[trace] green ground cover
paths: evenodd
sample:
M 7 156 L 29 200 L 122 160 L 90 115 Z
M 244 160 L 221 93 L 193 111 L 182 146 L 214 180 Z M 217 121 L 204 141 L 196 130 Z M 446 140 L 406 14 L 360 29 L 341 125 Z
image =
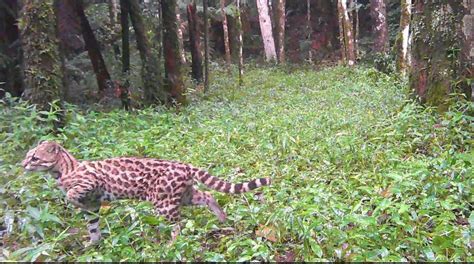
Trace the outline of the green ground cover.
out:
M 338 67 L 320 71 L 273 68 L 267 69 L 247 69 L 244 87 L 237 87 L 235 79 L 228 78 L 224 72 L 215 73 L 209 93 L 204 96 L 199 93 L 191 93 L 192 103 L 178 112 L 165 109 L 147 109 L 128 113 L 117 110 L 110 112 L 84 111 L 68 106 L 68 124 L 56 137 L 48 133 L 50 127 L 33 108 L 6 100 L 0 105 L 0 223 L 11 229 L 0 252 L 0 260 L 67 260 L 74 261 L 97 260 L 199 260 L 203 261 L 294 260 L 398 261 L 402 260 L 451 261 L 474 261 L 472 254 L 474 225 L 473 202 L 473 118 L 465 113 L 474 113 L 474 103 L 455 104 L 451 111 L 441 115 L 432 109 L 425 109 L 408 100 L 406 86 L 394 76 L 386 75 L 369 68 L 350 69 Z M 229 195 L 213 192 L 229 218 L 222 224 L 206 208 L 188 207 L 183 208 L 182 233 L 174 244 L 168 247 L 171 228 L 165 220 L 155 216 L 149 203 L 134 201 L 117 201 L 101 208 L 103 240 L 99 246 L 83 248 L 88 236 L 80 212 L 67 202 L 51 177 L 41 173 L 25 173 L 19 163 L 27 151 L 41 139 L 54 139 L 60 141 L 79 159 L 99 159 L 116 156 L 143 156 L 183 161 L 209 170 L 212 174 L 232 182 L 238 182 L 258 177 L 272 177 L 273 185 L 245 195 Z

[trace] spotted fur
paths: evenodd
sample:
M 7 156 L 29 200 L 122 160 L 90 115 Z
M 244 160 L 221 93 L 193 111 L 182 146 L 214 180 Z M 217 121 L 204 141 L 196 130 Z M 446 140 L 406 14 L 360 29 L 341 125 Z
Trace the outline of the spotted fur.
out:
M 198 190 L 193 186 L 196 180 L 210 188 L 220 192 L 236 194 L 246 192 L 271 183 L 269 178 L 254 179 L 248 182 L 236 184 L 223 181 L 205 171 L 188 164 L 172 161 L 144 158 L 127 157 L 113 158 L 97 161 L 86 161 L 78 162 L 69 152 L 56 142 L 44 141 L 28 152 L 22 164 L 25 169 L 31 171 L 49 171 L 57 179 L 59 187 L 64 190 L 69 201 L 86 212 L 88 220 L 88 226 L 91 242 L 95 243 L 100 240 L 98 212 L 102 201 L 109 201 L 117 199 L 138 199 L 148 201 L 152 203 L 157 213 L 162 215 L 171 222 L 176 223 L 180 220 L 180 206 L 185 205 L 205 205 L 217 216 L 220 221 L 224 221 L 226 216 L 210 193 Z M 179 224 L 176 224 L 173 233 L 173 240 L 179 232 Z

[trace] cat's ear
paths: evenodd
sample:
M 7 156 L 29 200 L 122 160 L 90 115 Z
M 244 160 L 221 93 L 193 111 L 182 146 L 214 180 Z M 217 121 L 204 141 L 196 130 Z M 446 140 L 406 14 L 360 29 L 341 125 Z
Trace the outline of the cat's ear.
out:
M 48 146 L 46 150 L 47 150 L 48 153 L 52 153 L 56 154 L 59 153 L 60 148 L 59 144 L 58 144 L 55 142 L 48 142 Z

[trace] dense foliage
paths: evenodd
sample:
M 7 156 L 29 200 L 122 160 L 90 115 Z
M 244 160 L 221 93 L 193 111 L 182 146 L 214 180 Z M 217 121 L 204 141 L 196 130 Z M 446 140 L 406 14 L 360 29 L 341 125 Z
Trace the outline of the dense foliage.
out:
M 244 88 L 239 86 L 223 72 L 216 72 L 208 94 L 193 93 L 189 95 L 193 102 L 178 112 L 164 108 L 139 110 L 132 113 L 116 110 L 108 113 L 90 110 L 85 112 L 71 106 L 67 107 L 68 125 L 56 136 L 49 134 L 52 112 L 45 116 L 24 103 L 16 103 L 6 98 L 0 106 L 0 219 L 9 232 L 4 238 L 0 260 L 67 260 L 74 261 L 97 260 L 195 260 L 219 261 L 270 260 L 369 260 L 374 261 L 429 260 L 472 261 L 474 217 L 472 213 L 473 139 L 473 103 L 457 103 L 443 116 L 407 100 L 405 84 L 395 77 L 367 68 L 350 69 L 338 67 L 320 71 L 273 68 L 247 70 Z M 216 197 L 228 215 L 228 220 L 222 224 L 207 209 L 195 207 L 183 208 L 182 233 L 173 245 L 167 246 L 171 228 L 163 219 L 154 216 L 151 206 L 144 202 L 118 201 L 101 207 L 103 240 L 97 247 L 83 248 L 88 235 L 80 212 L 67 202 L 53 179 L 42 173 L 25 173 L 19 163 L 27 150 L 39 140 L 52 138 L 61 141 L 78 159 L 96 159 L 125 155 L 145 156 L 185 161 L 207 169 L 215 175 L 233 182 L 267 176 L 274 178 L 274 185 L 253 193 L 232 196 L 216 193 Z

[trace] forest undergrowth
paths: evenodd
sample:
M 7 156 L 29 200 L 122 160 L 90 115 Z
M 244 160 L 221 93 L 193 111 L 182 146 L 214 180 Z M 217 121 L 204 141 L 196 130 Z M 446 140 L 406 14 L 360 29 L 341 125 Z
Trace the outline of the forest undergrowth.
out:
M 139 260 L 224 261 L 273 260 L 390 261 L 472 261 L 474 218 L 473 209 L 473 103 L 456 103 L 444 114 L 409 101 L 406 85 L 396 77 L 363 67 L 353 69 L 335 67 L 318 71 L 283 68 L 247 69 L 244 87 L 237 87 L 237 81 L 223 72 L 214 72 L 211 88 L 207 94 L 192 91 L 190 105 L 177 111 L 163 108 L 104 112 L 67 106 L 67 126 L 57 135 L 50 134 L 52 113 L 45 117 L 23 102 L 18 103 L 6 98 L 0 104 L 0 224 L 5 229 L 0 254 L 0 260 L 126 261 Z M 79 159 L 100 159 L 117 156 L 142 156 L 182 161 L 207 169 L 214 175 L 234 183 L 260 177 L 271 177 L 274 184 L 243 195 L 229 195 L 212 192 L 229 217 L 223 224 L 206 208 L 186 207 L 182 210 L 182 231 L 175 244 L 169 245 L 171 226 L 163 219 L 154 215 L 149 203 L 127 200 L 113 202 L 101 208 L 103 241 L 96 247 L 84 247 L 87 237 L 86 224 L 78 210 L 68 203 L 52 178 L 43 173 L 25 173 L 19 164 L 27 151 L 41 139 L 53 139 L 59 141 Z

